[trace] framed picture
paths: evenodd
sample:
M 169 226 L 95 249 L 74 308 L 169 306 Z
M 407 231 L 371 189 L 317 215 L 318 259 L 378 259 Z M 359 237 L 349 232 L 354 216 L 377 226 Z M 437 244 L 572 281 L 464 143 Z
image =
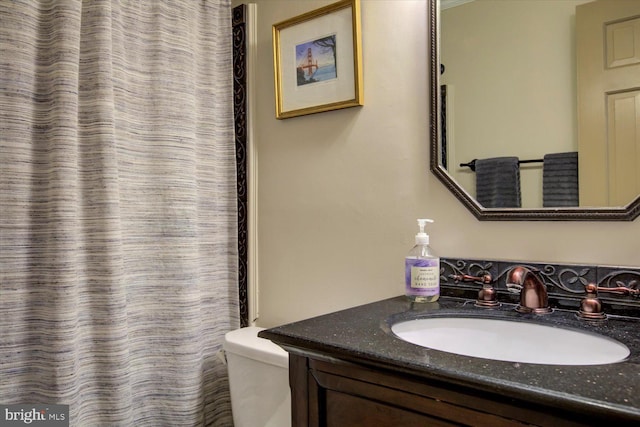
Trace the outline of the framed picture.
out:
M 360 22 L 360 0 L 343 0 L 273 25 L 273 35 L 276 118 L 281 119 L 363 105 L 363 97 Z

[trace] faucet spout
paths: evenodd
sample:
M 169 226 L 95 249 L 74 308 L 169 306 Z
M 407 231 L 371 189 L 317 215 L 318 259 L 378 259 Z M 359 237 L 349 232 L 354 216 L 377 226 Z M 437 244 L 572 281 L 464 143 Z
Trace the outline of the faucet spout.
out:
M 509 271 L 506 281 L 508 287 L 513 286 L 520 288 L 520 302 L 516 310 L 522 313 L 526 313 L 543 314 L 551 312 L 548 301 L 548 296 L 546 286 L 537 274 L 528 268 L 521 266 L 516 266 Z

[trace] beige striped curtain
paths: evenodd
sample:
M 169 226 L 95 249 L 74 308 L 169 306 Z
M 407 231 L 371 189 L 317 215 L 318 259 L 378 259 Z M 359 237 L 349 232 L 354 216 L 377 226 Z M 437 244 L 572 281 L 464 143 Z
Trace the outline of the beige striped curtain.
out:
M 1 0 L 0 13 L 0 404 L 69 404 L 71 426 L 231 426 L 231 414 L 226 367 L 217 356 L 225 332 L 238 327 L 235 150 L 233 146 L 231 0 Z

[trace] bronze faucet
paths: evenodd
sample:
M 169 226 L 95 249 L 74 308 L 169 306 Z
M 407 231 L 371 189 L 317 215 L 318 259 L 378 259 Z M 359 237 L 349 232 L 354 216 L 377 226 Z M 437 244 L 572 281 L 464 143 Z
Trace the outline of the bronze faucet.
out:
M 520 302 L 516 310 L 522 313 L 544 314 L 552 311 L 549 306 L 546 286 L 536 272 L 522 266 L 516 266 L 509 271 L 506 280 L 506 284 L 508 288 L 520 288 Z

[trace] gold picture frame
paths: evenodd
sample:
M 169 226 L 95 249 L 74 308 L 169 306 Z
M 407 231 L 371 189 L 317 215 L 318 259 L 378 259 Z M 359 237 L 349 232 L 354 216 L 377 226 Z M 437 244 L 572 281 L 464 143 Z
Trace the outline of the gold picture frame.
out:
M 281 119 L 363 105 L 360 11 L 360 0 L 343 0 L 306 13 L 273 25 L 272 30 L 273 42 L 275 89 L 276 118 Z

